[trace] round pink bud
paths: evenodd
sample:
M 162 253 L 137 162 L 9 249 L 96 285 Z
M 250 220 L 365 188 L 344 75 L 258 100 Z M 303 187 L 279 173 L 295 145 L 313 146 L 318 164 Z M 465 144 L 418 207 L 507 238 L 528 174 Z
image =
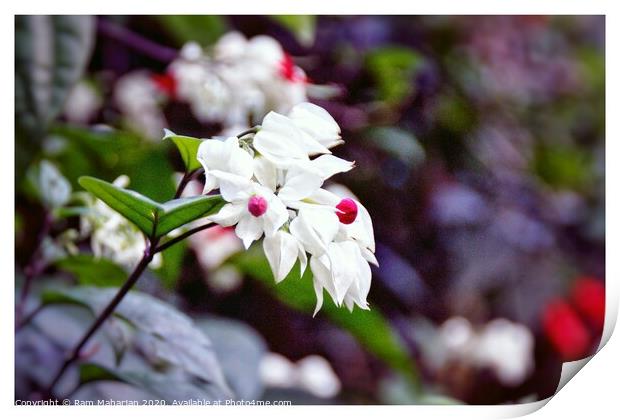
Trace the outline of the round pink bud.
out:
M 353 199 L 346 198 L 342 199 L 336 207 L 340 211 L 336 212 L 336 213 L 341 223 L 345 224 L 349 224 L 353 223 L 356 219 L 358 211 L 357 205 Z
M 248 205 L 248 210 L 254 217 L 258 217 L 264 214 L 267 210 L 268 204 L 265 198 L 261 196 L 255 195 L 249 198 Z

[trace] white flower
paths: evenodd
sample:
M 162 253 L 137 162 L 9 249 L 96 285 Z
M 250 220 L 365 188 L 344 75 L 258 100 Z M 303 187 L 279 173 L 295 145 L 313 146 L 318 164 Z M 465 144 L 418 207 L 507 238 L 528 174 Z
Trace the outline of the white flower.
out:
M 295 124 L 298 127 L 315 140 L 327 148 L 330 148 L 343 143 L 340 133 L 340 127 L 330 114 L 324 109 L 312 103 L 305 102 L 294 106 L 288 115 Z
M 305 250 L 297 238 L 289 233 L 282 230 L 281 230 L 270 236 L 266 236 L 263 241 L 263 248 L 268 261 L 273 273 L 275 279 L 278 283 L 284 279 L 290 272 L 298 258 L 300 262 L 300 275 L 304 274 L 307 264 L 307 256 Z
M 368 263 L 364 258 L 358 245 L 351 241 L 331 242 L 326 252 L 319 256 L 313 255 L 310 260 L 310 266 L 314 276 L 314 287 L 317 299 L 314 315 L 322 308 L 323 298 L 323 289 L 326 289 L 337 305 L 345 304 L 351 312 L 355 304 L 363 309 L 369 309 L 366 299 L 370 289 L 371 281 L 371 271 Z
M 374 255 L 375 245 L 372 222 L 368 210 L 348 192 L 343 198 L 321 187 L 333 175 L 351 170 L 355 163 L 331 155 L 328 148 L 342 142 L 338 125 L 324 109 L 308 103 L 296 106 L 289 117 L 273 112 L 265 117 L 257 133 L 252 136 L 244 134 L 243 147 L 251 151 L 241 150 L 238 138 L 229 138 L 225 144 L 212 140 L 200 145 L 199 158 L 205 168 L 206 176 L 205 193 L 218 186 L 222 196 L 228 203 L 211 220 L 224 226 L 237 225 L 235 231 L 246 247 L 264 235 L 263 248 L 276 282 L 280 282 L 288 275 L 299 259 L 302 276 L 308 263 L 308 253 L 317 300 L 315 315 L 322 305 L 325 288 L 337 305 L 345 304 L 350 311 L 355 305 L 368 310 L 367 298 L 371 281 L 370 263 L 379 265 Z M 232 36 L 224 41 L 233 44 L 233 50 L 238 47 L 239 38 Z M 263 48 L 269 48 L 266 40 Z
M 257 151 L 280 167 L 285 167 L 290 165 L 296 160 L 309 160 L 309 155 L 320 153 L 330 153 L 328 149 L 323 146 L 309 135 L 300 129 L 290 118 L 272 111 L 264 118 L 259 131 L 255 136 L 253 141 L 253 145 Z
M 170 65 L 168 72 L 173 75 L 177 84 L 177 95 L 179 99 L 189 103 L 194 114 L 200 120 L 206 122 L 218 121 L 227 126 L 245 124 L 249 121 L 255 122 L 261 119 L 269 111 L 288 112 L 294 105 L 307 100 L 306 91 L 306 77 L 302 70 L 296 66 L 275 39 L 264 35 L 257 36 L 248 40 L 240 32 L 229 32 L 220 38 L 213 48 L 211 53 L 203 51 L 199 46 L 192 44 L 184 46 L 179 58 Z
M 253 174 L 253 160 L 251 154 L 239 147 L 239 141 L 237 137 L 230 137 L 224 141 L 213 139 L 204 140 L 199 147 L 197 155 L 197 159 L 202 165 L 205 171 L 205 184 L 203 194 L 206 194 L 219 186 L 218 178 L 212 175 L 212 171 L 218 170 L 239 176 L 249 181 Z
M 219 179 L 220 191 L 223 197 L 228 203 L 215 215 L 209 217 L 209 219 L 223 226 L 230 226 L 237 224 L 235 231 L 238 237 L 242 239 L 247 250 L 254 240 L 258 240 L 263 234 L 274 235 L 277 231 L 288 219 L 288 212 L 285 206 L 270 189 L 264 187 L 257 183 L 235 175 L 216 170 L 211 173 Z
M 38 186 L 43 203 L 50 208 L 54 208 L 61 207 L 69 201 L 72 189 L 70 184 L 64 176 L 60 172 L 57 167 L 48 161 L 44 160 L 40 162 L 38 177 Z

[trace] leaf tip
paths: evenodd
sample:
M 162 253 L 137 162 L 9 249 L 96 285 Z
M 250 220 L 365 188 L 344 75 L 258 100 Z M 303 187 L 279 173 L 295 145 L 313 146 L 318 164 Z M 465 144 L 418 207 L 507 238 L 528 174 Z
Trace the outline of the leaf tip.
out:
M 176 136 L 176 134 L 170 130 L 166 128 L 163 129 L 164 133 L 163 139 L 165 139 L 163 140 Z

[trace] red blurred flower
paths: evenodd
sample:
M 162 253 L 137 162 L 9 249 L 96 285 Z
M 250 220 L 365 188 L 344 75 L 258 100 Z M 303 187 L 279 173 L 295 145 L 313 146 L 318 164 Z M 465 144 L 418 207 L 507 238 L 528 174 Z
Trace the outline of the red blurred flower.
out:
M 280 76 L 289 81 L 294 83 L 297 82 L 305 83 L 308 81 L 305 75 L 295 65 L 291 57 L 288 53 L 284 53 L 284 55 L 280 62 Z
M 554 347 L 558 352 L 563 361 L 570 361 L 577 360 L 586 356 L 591 344 L 591 335 L 572 307 L 564 300 L 558 299 L 548 304 L 545 309 L 543 315 L 543 328 L 544 332 Z
M 598 333 L 603 330 L 605 315 L 605 289 L 603 283 L 599 279 L 584 276 L 579 278 L 573 287 L 571 294 L 571 300 L 573 304 L 582 316 L 586 317 Z
M 155 83 L 156 87 L 171 98 L 175 98 L 177 87 L 177 82 L 173 75 L 169 73 L 162 74 L 153 74 L 150 79 Z

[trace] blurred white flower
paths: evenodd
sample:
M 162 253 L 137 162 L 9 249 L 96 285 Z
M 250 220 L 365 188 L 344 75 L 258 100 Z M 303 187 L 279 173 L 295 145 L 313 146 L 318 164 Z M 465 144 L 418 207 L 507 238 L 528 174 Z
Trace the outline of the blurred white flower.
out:
M 38 179 L 38 188 L 43 202 L 47 207 L 54 208 L 61 207 L 69 201 L 72 189 L 70 184 L 66 178 L 62 175 L 55 165 L 46 160 L 42 160 L 39 166 Z
M 533 359 L 534 339 L 529 329 L 522 325 L 517 324 L 504 319 L 495 319 L 484 326 L 477 338 L 473 358 L 479 366 L 488 367 L 493 370 L 499 380 L 506 385 L 513 386 L 521 384 L 533 368 Z
M 427 364 L 434 369 L 439 370 L 450 361 L 456 361 L 482 369 L 490 369 L 501 383 L 507 386 L 518 386 L 526 380 L 534 366 L 534 339 L 530 330 L 524 326 L 505 319 L 495 319 L 477 329 L 466 319 L 462 317 L 451 317 L 436 329 L 430 326 L 424 327 L 427 331 L 417 339 L 426 343 L 421 345 L 423 356 Z
M 244 125 L 258 121 L 270 110 L 281 112 L 287 112 L 295 105 L 306 100 L 306 78 L 303 70 L 296 66 L 275 39 L 264 35 L 257 36 L 248 40 L 240 32 L 229 32 L 220 38 L 209 54 L 193 42 L 184 46 L 178 59 L 171 63 L 168 72 L 176 81 L 176 97 L 190 104 L 192 111 L 197 118 L 204 122 L 221 122 L 226 127 L 237 125 Z
M 302 359 L 297 362 L 297 367 L 299 379 L 299 383 L 302 388 L 315 395 L 322 398 L 330 398 L 335 396 L 340 392 L 341 384 L 339 380 L 328 361 L 323 357 L 316 355 L 311 355 Z
M 89 83 L 83 80 L 82 80 L 73 87 L 64 105 L 64 115 L 68 121 L 76 123 L 86 124 L 94 118 L 101 108 L 103 100 L 95 88 Z
M 118 107 L 130 128 L 152 140 L 159 140 L 166 124 L 165 118 L 160 108 L 159 101 L 160 94 L 150 75 L 144 72 L 132 72 L 121 77 L 117 82 L 114 89 L 114 99 Z
M 304 390 L 320 398 L 333 398 L 341 391 L 341 382 L 326 359 L 317 355 L 311 355 L 304 358 L 295 363 L 292 362 L 282 355 L 274 353 L 267 353 L 263 358 L 261 362 L 259 371 L 264 384 L 269 387 L 288 388 L 295 388 Z
M 97 257 L 109 259 L 127 269 L 132 269 L 140 260 L 144 254 L 146 243 L 142 233 L 130 222 L 100 200 L 92 198 L 87 202 L 91 210 L 80 218 L 82 238 L 90 235 L 93 254 Z M 129 183 L 129 178 L 123 174 L 114 181 L 114 185 L 125 188 Z M 162 265 L 161 254 L 156 254 L 149 266 L 155 269 Z

